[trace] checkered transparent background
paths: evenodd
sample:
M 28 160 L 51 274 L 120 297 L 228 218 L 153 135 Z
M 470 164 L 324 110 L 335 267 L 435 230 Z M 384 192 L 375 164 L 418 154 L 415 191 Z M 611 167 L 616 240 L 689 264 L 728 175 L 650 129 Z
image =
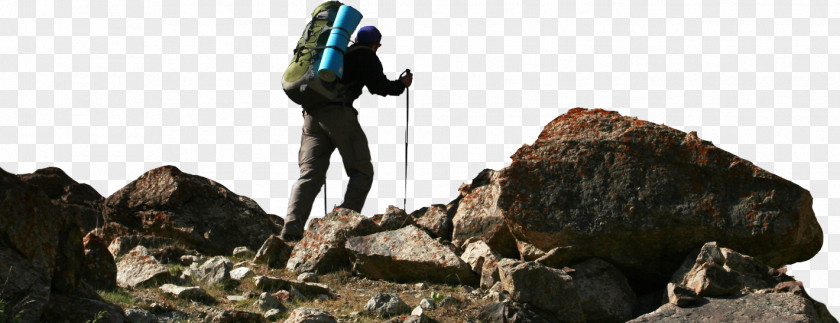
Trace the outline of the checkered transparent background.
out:
M 567 2 L 545 1 L 356 1 L 346 1 L 364 13 L 363 25 L 376 25 L 385 33 L 379 55 L 390 78 L 409 67 L 416 74 L 411 93 L 411 125 L 408 210 L 453 199 L 459 186 L 485 168 L 501 169 L 520 145 L 533 142 L 542 126 L 571 107 L 604 108 L 687 131 L 697 131 L 700 136 L 812 191 L 813 207 L 827 236 L 822 251 L 812 260 L 789 267 L 813 297 L 827 304 L 836 317 L 840 314 L 840 221 L 828 213 L 840 209 L 840 69 L 840 3 L 833 1 L 689 1 L 641 0 L 632 2 L 603 0 Z M 292 49 L 317 1 L 236 0 L 36 1 L 0 0 L 0 167 L 14 173 L 26 173 L 54 165 L 107 196 L 148 170 L 166 164 L 219 181 L 237 193 L 252 197 L 268 212 L 284 215 L 289 193 L 298 174 L 297 157 L 302 120 L 299 108 L 286 98 L 279 84 Z M 378 173 L 363 214 L 382 212 L 388 204 L 402 205 L 405 97 L 376 97 L 366 94 L 357 103 Z M 334 154 L 328 180 L 328 204 L 339 204 L 346 181 L 338 154 Z M 322 214 L 322 196 L 318 197 L 312 216 Z

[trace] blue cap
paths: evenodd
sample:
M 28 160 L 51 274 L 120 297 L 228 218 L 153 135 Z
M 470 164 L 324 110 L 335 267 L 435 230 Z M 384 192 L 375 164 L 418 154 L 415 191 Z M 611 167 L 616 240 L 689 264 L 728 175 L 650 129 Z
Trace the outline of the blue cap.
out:
M 381 33 L 376 27 L 372 26 L 365 26 L 358 30 L 356 37 L 356 41 L 362 43 L 379 43 L 382 37 Z

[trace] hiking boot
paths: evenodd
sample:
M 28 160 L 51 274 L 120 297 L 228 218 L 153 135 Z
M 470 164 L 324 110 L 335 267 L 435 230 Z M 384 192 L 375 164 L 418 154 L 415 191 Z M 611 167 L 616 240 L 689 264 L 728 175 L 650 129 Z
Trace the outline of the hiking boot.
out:
M 280 239 L 285 242 L 296 242 L 302 239 L 303 234 L 301 233 L 294 233 L 289 230 L 288 231 L 284 228 L 281 233 L 280 235 Z

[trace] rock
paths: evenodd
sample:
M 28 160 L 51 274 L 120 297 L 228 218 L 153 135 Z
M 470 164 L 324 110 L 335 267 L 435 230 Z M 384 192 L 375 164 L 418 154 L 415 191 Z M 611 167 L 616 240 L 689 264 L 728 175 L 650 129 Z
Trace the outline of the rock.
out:
M 126 288 L 159 284 L 168 280 L 171 278 L 169 270 L 163 265 L 158 262 L 144 246 L 138 246 L 123 256 L 117 264 L 117 284 L 121 287 Z
M 526 261 L 533 261 L 541 258 L 545 256 L 546 252 L 524 241 L 516 241 L 517 248 L 520 255 L 520 259 Z
M 320 309 L 304 307 L 300 307 L 292 311 L 288 318 L 283 323 L 335 323 L 337 322 L 334 316 L 330 314 L 330 313 Z
M 285 309 L 282 303 L 276 298 L 267 292 L 264 292 L 259 295 L 258 305 L 261 311 L 266 311 L 272 309 Z
M 534 262 L 525 262 L 503 259 L 499 264 L 499 273 L 504 290 L 510 294 L 512 299 L 518 302 L 528 303 L 536 307 L 563 318 L 568 321 L 577 321 L 581 322 L 585 320 L 580 297 L 576 286 L 571 276 L 562 270 L 553 268 Z
M 673 283 L 668 283 L 667 288 L 668 298 L 668 302 L 676 306 L 681 307 L 685 307 L 697 301 L 698 297 L 694 291 L 684 286 Z
M 337 207 L 333 212 L 328 213 L 315 230 L 311 228 L 305 232 L 303 238 L 295 246 L 287 263 L 286 268 L 294 273 L 313 272 L 322 274 L 342 268 L 348 267 L 350 263 L 345 246 L 347 239 L 353 237 L 371 234 L 378 231 L 378 226 L 368 218 L 352 210 Z
M 226 295 L 226 299 L 231 302 L 239 302 L 247 300 L 248 298 L 244 296 L 240 295 L 228 295 L 227 297 Z
M 198 272 L 199 276 L 197 277 L 201 282 L 207 286 L 212 286 L 218 284 L 227 284 L 231 279 L 230 270 L 233 270 L 233 262 L 226 258 L 221 256 L 216 256 L 206 261 L 198 267 Z
M 184 299 L 201 302 L 210 302 L 214 300 L 202 287 L 198 286 L 179 286 L 171 284 L 163 284 L 160 288 L 163 292 L 174 296 L 177 298 Z
M 485 262 L 491 262 L 490 268 L 495 267 L 497 262 L 503 258 L 501 256 L 493 252 L 487 244 L 482 239 L 475 242 L 469 243 L 459 258 L 469 265 L 472 271 L 481 275 L 484 269 Z
M 414 224 L 413 218 L 407 214 L 404 210 L 398 208 L 390 204 L 383 215 L 379 216 L 375 216 L 375 219 L 371 218 L 375 223 L 379 225 L 382 231 L 387 231 L 396 230 L 411 224 Z
M 435 240 L 428 233 L 412 225 L 395 231 L 389 231 L 348 239 L 346 245 L 347 250 L 352 254 L 354 271 L 368 278 L 402 282 L 419 281 L 460 284 L 474 284 L 478 282 L 478 278 L 462 260 L 446 246 Z
M 282 316 L 283 311 L 285 311 L 285 308 L 284 310 L 276 309 L 271 309 L 267 311 L 266 311 L 264 315 L 264 318 L 269 321 L 275 321 L 279 320 Z
M 92 309 L 111 313 L 111 304 L 103 302 L 94 289 L 83 280 L 84 260 L 83 234 L 78 221 L 38 186 L 28 184 L 16 176 L 0 169 L 0 242 L 0 280 L 3 284 L 2 300 L 6 305 L 3 313 L 11 317 L 19 316 L 22 321 L 51 321 L 63 316 L 84 320 L 93 318 L 88 315 Z M 117 321 L 124 319 L 120 310 L 119 317 L 110 317 Z M 77 307 L 83 303 L 87 308 Z M 64 313 L 54 312 L 63 309 Z
M 391 318 L 391 319 L 384 322 L 389 323 L 418 323 L 431 322 L 428 317 L 423 314 L 421 309 L 419 307 L 415 309 L 421 313 L 414 315 L 415 311 L 413 311 L 411 315 L 403 315 Z
M 247 267 L 239 267 L 232 270 L 231 270 L 229 274 L 231 279 L 239 281 L 255 276 L 254 272 L 251 269 Z
M 237 247 L 233 249 L 232 256 L 235 257 L 250 257 L 254 255 L 255 254 L 253 250 L 252 250 L 246 246 L 240 246 L 242 247 Z
M 123 310 L 119 306 L 112 304 L 106 302 L 100 298 L 86 298 L 58 293 L 54 293 L 50 295 L 50 302 L 46 309 L 41 322 L 91 322 L 95 321 L 110 322 L 128 322 Z
M 189 266 L 194 263 L 199 263 L 204 261 L 206 260 L 202 257 L 197 256 L 193 255 L 185 255 L 180 257 L 180 263 L 185 266 Z
M 301 296 L 308 298 L 314 298 L 319 296 L 317 295 L 333 295 L 332 290 L 326 285 L 315 283 L 310 283 L 292 280 L 287 280 L 279 278 L 264 276 L 259 276 L 255 278 L 255 289 L 262 291 L 267 291 L 286 290 L 290 292 L 297 292 L 301 294 Z
M 272 235 L 265 241 L 257 252 L 253 260 L 254 263 L 264 263 L 273 268 L 284 268 L 292 252 L 292 247 L 280 239 L 279 235 Z
M 183 255 L 184 250 L 178 242 L 174 239 L 163 237 L 135 235 L 118 236 L 113 239 L 108 247 L 109 252 L 116 258 L 121 256 L 140 245 L 145 247 L 160 261 L 168 263 L 176 260 L 180 260 Z M 104 231 L 96 230 L 92 233 L 102 233 Z M 107 236 L 108 233 L 103 233 Z
M 411 214 L 414 218 L 413 221 L 417 226 L 425 230 L 434 237 L 439 237 L 447 241 L 452 240 L 452 227 L 453 229 L 452 218 L 447 213 L 446 206 L 441 204 L 436 204 L 429 207 L 419 210 Z
M 820 303 L 793 294 L 782 293 L 778 294 L 747 294 L 722 298 L 701 298 L 693 306 L 682 308 L 669 303 L 662 306 L 654 312 L 643 315 L 629 322 L 639 323 L 644 322 L 836 322 L 827 311 L 820 310 Z
M 808 260 L 819 251 L 823 241 L 823 233 L 813 213 L 811 193 L 794 183 L 772 174 L 689 133 L 603 110 L 589 110 L 577 108 L 555 119 L 546 126 L 534 144 L 521 147 L 512 157 L 512 163 L 498 174 L 499 194 L 497 205 L 514 237 L 545 251 L 562 245 L 570 248 L 555 261 L 561 265 L 592 257 L 602 258 L 622 269 L 626 273 L 644 273 L 629 280 L 644 283 L 644 279 L 667 280 L 688 252 L 703 243 L 713 240 L 750 255 L 773 267 Z M 461 203 L 461 209 L 468 207 L 469 195 Z M 483 205 L 492 205 L 492 197 Z
M 319 277 L 317 274 L 311 273 L 303 273 L 299 275 L 298 274 L 297 280 L 305 282 L 317 282 Z
M 364 307 L 365 311 L 373 315 L 384 317 L 390 317 L 409 313 L 411 309 L 402 299 L 395 294 L 385 293 L 379 293 L 371 298 Z
M 440 302 L 440 307 L 443 308 L 453 306 L 457 307 L 461 304 L 460 300 L 451 295 L 447 295 L 447 296 L 443 298 Z
M 275 293 L 271 295 L 276 298 L 282 302 L 286 302 L 293 298 L 290 292 L 285 290 L 280 290 Z
M 632 312 L 635 301 L 635 295 L 626 279 L 619 269 L 607 262 L 597 258 L 593 258 L 573 266 L 574 271 L 569 273 L 580 296 L 580 304 L 587 321 L 604 322 L 624 322 L 632 318 Z
M 436 308 L 436 306 L 434 300 L 430 298 L 425 298 L 420 301 L 419 305 L 422 309 L 427 310 L 432 310 Z
M 235 194 L 222 185 L 203 177 L 184 173 L 174 166 L 164 166 L 149 171 L 116 192 L 105 200 L 104 217 L 106 221 L 119 223 L 138 235 L 152 235 L 171 238 L 177 240 L 179 244 L 207 255 L 230 255 L 234 247 L 245 246 L 255 250 L 272 234 L 278 234 L 280 229 L 264 211 L 252 199 Z M 103 236 L 106 240 L 116 238 Z
M 86 233 L 98 226 L 104 224 L 102 214 L 104 198 L 94 189 L 90 185 L 79 183 L 68 176 L 61 168 L 49 167 L 37 170 L 31 174 L 22 174 L 18 176 L 23 182 L 39 187 L 61 210 L 61 212 L 77 223 L 82 231 Z
M 221 323 L 260 323 L 265 322 L 265 319 L 261 313 L 257 313 L 238 310 L 226 310 L 212 309 L 205 317 L 204 322 Z
M 117 287 L 116 281 L 117 271 L 116 264 L 112 255 L 108 250 L 107 246 L 103 240 L 94 234 L 89 233 L 83 238 L 84 258 L 84 269 L 81 274 L 83 279 L 94 288 L 100 290 L 111 290 Z
M 479 313 L 479 321 L 485 323 L 546 323 L 559 321 L 553 315 L 532 307 L 527 304 L 523 304 L 514 302 L 493 302 L 482 307 Z
M 478 238 L 482 240 L 495 252 L 505 257 L 512 258 L 520 258 L 516 243 L 504 219 L 503 212 L 497 205 L 500 192 L 499 183 L 499 177 L 501 173 L 490 169 L 486 169 L 475 177 L 470 185 L 462 185 L 459 190 L 462 197 L 453 218 L 453 241 L 464 241 L 470 238 Z
M 137 323 L 157 323 L 157 317 L 150 312 L 142 309 L 136 308 L 125 309 L 125 315 L 127 318 L 128 322 Z

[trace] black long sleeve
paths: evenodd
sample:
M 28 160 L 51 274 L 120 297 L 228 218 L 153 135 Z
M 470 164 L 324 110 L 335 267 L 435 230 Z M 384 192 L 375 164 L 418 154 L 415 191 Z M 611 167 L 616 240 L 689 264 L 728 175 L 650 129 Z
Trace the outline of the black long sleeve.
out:
M 345 100 L 345 104 L 352 106 L 352 102 L 356 100 L 362 93 L 363 88 L 367 87 L 370 93 L 383 96 L 392 95 L 396 96 L 402 94 L 406 88 L 401 80 L 389 80 L 384 74 L 381 62 L 373 50 L 368 47 L 358 45 L 354 45 L 349 48 L 344 56 L 344 74 L 341 81 L 347 88 Z

